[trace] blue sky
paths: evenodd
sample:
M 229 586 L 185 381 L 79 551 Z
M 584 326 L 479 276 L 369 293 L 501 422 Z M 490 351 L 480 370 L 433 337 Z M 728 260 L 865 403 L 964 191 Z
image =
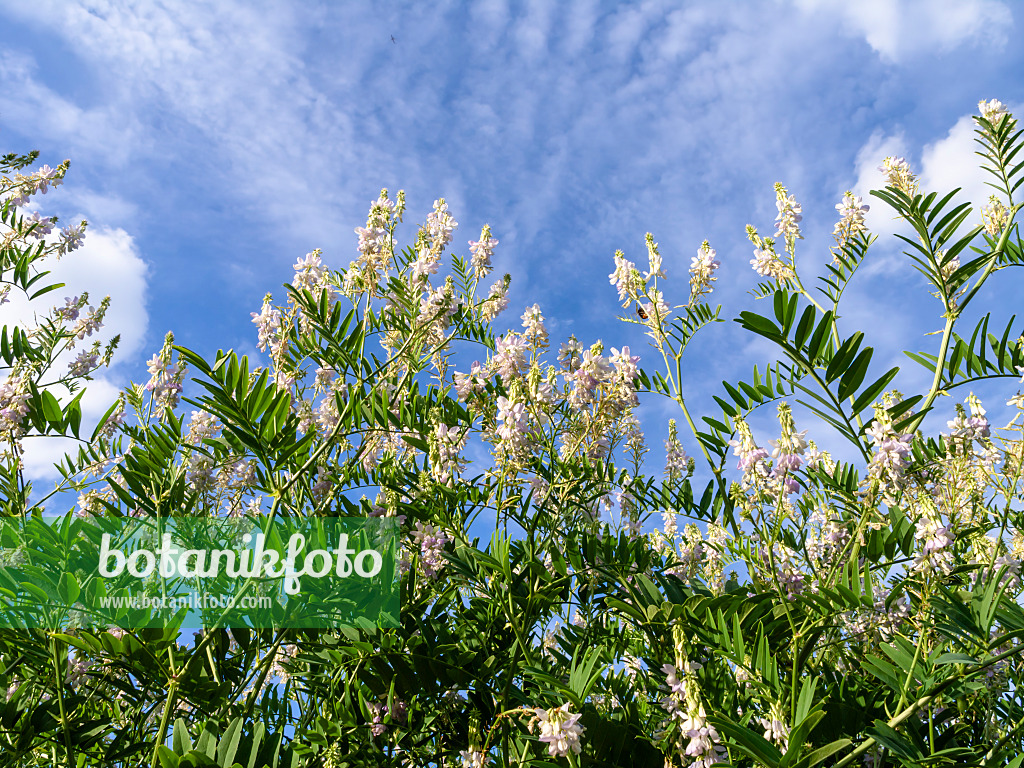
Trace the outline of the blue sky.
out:
M 619 308 L 608 278 L 616 248 L 644 263 L 644 232 L 654 232 L 676 290 L 669 303 L 684 302 L 689 261 L 706 237 L 722 262 L 716 294 L 727 318 L 752 307 L 748 292 L 756 282 L 745 224 L 771 235 L 775 213 L 773 183 L 781 180 L 803 205 L 801 258 L 811 272 L 827 262 L 836 205 L 847 188 L 862 194 L 882 184 L 875 168 L 886 154 L 904 154 L 929 187 L 945 190 L 965 184 L 964 198 L 983 203 L 988 196 L 974 162 L 970 120 L 979 99 L 999 98 L 1020 116 L 1024 89 L 1019 6 L 994 0 L 703 2 L 402 2 L 284 3 L 240 1 L 137 3 L 0 0 L 5 45 L 0 52 L 0 139 L 4 152 L 40 149 L 42 162 L 73 161 L 65 186 L 41 200 L 43 212 L 91 221 L 86 246 L 59 267 L 71 290 L 114 297 L 108 330 L 124 335 L 118 362 L 93 386 L 92 407 L 101 412 L 124 383 L 145 379 L 145 362 L 170 329 L 181 343 L 206 353 L 228 347 L 255 353 L 254 312 L 266 291 L 280 292 L 295 260 L 317 246 L 335 268 L 352 261 L 369 203 L 382 187 L 408 191 L 407 243 L 437 197 L 445 197 L 459 225 L 455 241 L 464 254 L 487 222 L 498 240 L 495 271 L 513 274 L 512 304 L 502 321 L 517 327 L 523 306 L 539 302 L 555 341 L 575 332 L 582 341 L 631 346 L 649 367 L 655 362 L 639 329 L 614 320 Z M 939 309 L 890 238 L 882 238 L 850 298 L 843 330 L 865 330 L 878 347 L 877 370 L 907 362 L 901 385 L 908 392 L 925 381 L 900 350 L 934 348 Z M 728 323 L 698 344 L 688 362 L 696 411 L 706 412 L 718 381 L 746 375 L 765 353 Z M 652 400 L 643 407 L 657 457 L 669 408 Z M 873 230 L 893 230 L 878 200 L 869 200 Z M 1002 284 L 990 308 L 1010 309 L 1014 290 Z

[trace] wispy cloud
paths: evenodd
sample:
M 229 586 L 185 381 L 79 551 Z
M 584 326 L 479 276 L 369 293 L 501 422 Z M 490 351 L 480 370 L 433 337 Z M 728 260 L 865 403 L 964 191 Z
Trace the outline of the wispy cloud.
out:
M 1007 4 L 998 0 L 860 0 L 856 3 L 836 2 L 832 0 L 794 0 L 799 8 L 837 18 L 845 30 L 855 35 L 863 36 L 867 43 L 886 60 L 896 62 L 908 57 L 947 52 L 961 45 L 1004 45 L 1007 39 L 1007 27 L 1012 21 L 1012 12 Z
M 54 305 L 64 306 L 64 297 L 78 297 L 88 292 L 90 306 L 97 306 L 105 296 L 110 296 L 111 304 L 100 332 L 77 343 L 75 349 L 60 353 L 55 362 L 51 379 L 58 378 L 82 349 L 87 349 L 97 338 L 105 343 L 117 335 L 120 339 L 114 366 L 97 370 L 82 399 L 83 431 L 91 430 L 117 397 L 120 388 L 134 378 L 147 332 L 149 314 L 147 308 L 147 265 L 140 255 L 133 238 L 125 230 L 98 227 L 88 231 L 84 247 L 59 260 L 47 260 L 42 266 L 50 272 L 47 283 L 63 283 L 65 287 L 30 302 L 21 292 L 13 292 L 9 303 L 0 308 L 0 325 L 32 328 Z M 58 477 L 53 465 L 69 450 L 77 450 L 73 440 L 53 437 L 33 437 L 25 442 L 26 475 L 31 479 Z M 57 395 L 66 403 L 68 396 L 62 387 Z
M 150 316 L 155 335 L 173 326 L 183 341 L 223 347 L 252 336 L 248 313 L 287 276 L 294 258 L 319 245 L 331 265 L 344 266 L 354 255 L 356 227 L 381 186 L 409 189 L 408 236 L 437 196 L 445 196 L 461 225 L 455 243 L 462 248 L 489 222 L 497 238 L 496 269 L 513 272 L 513 306 L 539 301 L 554 326 L 642 348 L 642 337 L 613 321 L 617 308 L 606 279 L 616 247 L 643 261 L 643 232 L 654 231 L 682 302 L 688 261 L 706 236 L 723 262 L 717 294 L 729 316 L 748 304 L 744 293 L 755 281 L 743 227 L 750 222 L 769 235 L 775 213 L 772 183 L 782 181 L 804 204 L 807 259 L 824 264 L 839 195 L 849 186 L 862 195 L 882 184 L 875 168 L 886 154 L 907 155 L 929 183 L 944 184 L 966 167 L 959 117 L 981 97 L 1021 101 L 1021 52 L 1004 44 L 1014 27 L 1009 5 L 991 0 L 841 4 L 807 0 L 752 4 L 655 0 L 610 4 L 589 0 L 455 3 L 299 4 L 226 0 L 125 5 L 103 2 L 0 0 L 0 12 L 19 28 L 0 58 L 0 122 L 68 153 L 82 180 L 71 200 L 97 223 L 124 230 L 150 263 Z M 904 259 L 887 260 L 883 251 L 849 322 L 870 324 L 883 289 L 908 278 Z M 729 323 L 704 360 L 715 376 L 747 375 L 754 360 L 720 353 L 738 339 Z M 872 198 L 868 225 L 879 234 L 893 232 L 890 215 Z M 71 64 L 57 72 L 48 64 L 55 51 Z M 939 65 L 957 73 L 955 83 L 931 71 Z

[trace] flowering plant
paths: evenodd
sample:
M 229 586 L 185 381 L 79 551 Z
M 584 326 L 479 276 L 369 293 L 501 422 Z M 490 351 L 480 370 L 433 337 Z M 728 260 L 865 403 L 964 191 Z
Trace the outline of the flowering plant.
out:
M 797 258 L 802 210 L 794 196 L 778 184 L 775 236 L 747 228 L 769 315 L 740 311 L 741 328 L 773 345 L 780 353 L 714 399 L 722 412 L 693 419 L 682 358 L 692 338 L 721 322 L 722 308 L 708 304 L 722 265 L 706 240 L 691 260 L 686 301 L 673 305 L 670 272 L 651 234 L 644 272 L 618 251 L 610 278 L 630 325 L 643 331 L 662 369 L 645 371 L 634 348 L 568 338 L 554 352 L 540 306 L 527 307 L 520 330 L 494 331 L 508 305 L 509 276 L 486 285 L 497 240 L 485 226 L 465 257 L 452 254 L 457 221 L 440 199 L 404 251 L 396 243 L 406 201 L 382 191 L 357 235 L 357 257 L 345 270 L 331 270 L 317 250 L 298 260 L 283 303 L 269 294 L 253 317 L 263 361 L 221 351 L 210 360 L 167 339 L 149 363 L 149 382 L 128 387 L 78 453 L 62 461 L 63 485 L 40 501 L 25 482 L 19 442 L 37 434 L 79 434 L 77 400 L 61 406 L 59 386 L 72 391 L 97 361 L 76 361 L 58 382 L 42 378 L 49 365 L 103 317 L 79 327 L 82 299 L 69 300 L 39 333 L 4 330 L 3 430 L 6 515 L 32 516 L 76 491 L 81 515 L 336 515 L 396 517 L 404 532 L 401 627 L 328 631 L 212 627 L 186 644 L 176 631 L 75 628 L 66 632 L 8 631 L 0 635 L 2 748 L 10 765 L 629 765 L 678 766 L 1019 765 L 1024 743 L 1021 582 L 1024 397 L 1011 395 L 1012 421 L 998 431 L 973 393 L 957 406 L 943 434 L 925 433 L 926 419 L 957 388 L 1018 379 L 1024 369 L 1024 340 L 985 313 L 969 335 L 958 329 L 993 274 L 1024 264 L 1018 223 L 1021 131 L 998 102 L 983 102 L 977 120 L 981 153 L 999 192 L 972 228 L 970 205 L 923 191 L 905 160 L 886 158 L 887 188 L 874 194 L 914 230 L 901 238 L 940 306 L 943 328 L 936 351 L 910 354 L 931 376 L 927 391 L 907 396 L 889 389 L 899 369 L 874 371 L 866 334 L 841 323 L 842 298 L 875 240 L 865 229 L 865 202 L 848 192 L 839 204 L 832 258 L 815 291 Z M 56 175 L 5 177 L 3 284 L 29 291 L 37 262 L 78 240 L 30 245 L 42 222 L 18 210 Z M 635 411 L 642 395 L 670 398 L 692 438 L 669 421 L 664 475 L 648 475 L 646 440 Z M 72 585 L 77 540 L 71 526 L 45 556 L 65 559 Z M 779 429 L 764 440 L 759 410 L 774 405 Z M 8 171 L 35 160 L 7 158 Z

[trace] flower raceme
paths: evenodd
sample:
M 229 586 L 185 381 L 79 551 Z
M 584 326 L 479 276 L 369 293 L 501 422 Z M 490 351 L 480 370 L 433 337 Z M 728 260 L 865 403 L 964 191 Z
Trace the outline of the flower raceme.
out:
M 439 686 L 422 686 L 390 670 L 369 689 L 353 679 L 350 697 L 320 696 L 327 724 L 361 723 L 347 741 L 369 764 L 395 757 L 418 764 L 453 758 L 467 768 L 514 761 L 609 762 L 603 739 L 584 738 L 614 719 L 645 749 L 658 749 L 673 766 L 705 768 L 725 761 L 725 740 L 741 765 L 739 730 L 711 725 L 728 719 L 781 748 L 820 749 L 824 727 L 796 745 L 798 690 L 808 690 L 816 708 L 829 697 L 813 684 L 836 672 L 854 677 L 880 702 L 867 720 L 890 718 L 903 691 L 918 700 L 918 691 L 864 674 L 863 658 L 922 638 L 921 667 L 961 641 L 944 635 L 926 605 L 1002 577 L 999 613 L 1012 611 L 1018 596 L 1024 537 L 1015 527 L 1015 498 L 1002 522 L 986 502 L 1020 449 L 997 450 L 997 434 L 978 402 L 957 410 L 938 448 L 931 448 L 905 410 L 891 416 L 889 400 L 850 432 L 864 459 L 836 462 L 798 430 L 788 405 L 779 406 L 776 440 L 754 439 L 754 401 L 708 423 L 698 440 L 716 478 L 689 458 L 673 421 L 665 445 L 665 483 L 642 474 L 643 436 L 635 414 L 640 360 L 630 347 L 566 341 L 554 354 L 539 304 L 526 304 L 521 330 L 495 333 L 487 323 L 508 305 L 508 280 L 483 286 L 497 241 L 486 226 L 449 275 L 441 253 L 450 247 L 457 224 L 440 198 L 411 248 L 396 254 L 393 229 L 403 207 L 382 193 L 352 244 L 359 254 L 346 274 L 330 271 L 316 250 L 296 261 L 293 289 L 350 301 L 387 353 L 373 382 L 363 382 L 364 359 L 353 365 L 315 337 L 312 308 L 266 303 L 253 317 L 287 423 L 286 450 L 300 446 L 299 463 L 273 460 L 272 486 L 262 456 L 237 448 L 231 412 L 195 412 L 181 424 L 175 459 L 189 500 L 203 510 L 241 509 L 272 495 L 283 512 L 315 515 L 362 492 L 346 475 L 379 490 L 375 500 L 358 502 L 365 515 L 398 517 L 405 533 L 401 570 L 420 632 L 403 625 L 361 645 L 377 670 L 432 655 L 438 637 L 451 638 L 466 668 Z M 641 324 L 671 373 L 679 359 L 658 324 L 673 310 L 686 322 L 715 281 L 719 262 L 706 240 L 689 263 L 690 302 L 670 307 L 665 263 L 650 236 L 645 271 L 617 252 L 610 280 L 620 302 L 642 307 Z M 946 716 L 937 707 L 895 724 L 900 734 L 919 725 L 924 745 L 932 727 L 941 743 L 1011 735 L 991 714 L 1014 681 L 1015 662 L 996 667 L 977 701 Z M 776 191 L 778 243 L 753 233 L 756 268 L 789 303 L 801 291 L 792 251 L 800 236 L 801 206 L 781 185 Z M 592 692 L 579 704 L 520 709 L 522 691 L 536 691 L 536 702 L 564 700 L 555 682 L 573 678 L 566 661 L 599 646 L 627 666 L 621 675 L 597 668 Z M 184 369 L 168 343 L 150 362 L 150 395 L 162 417 L 178 405 Z M 525 543 L 496 536 L 495 547 L 507 544 L 509 570 L 470 540 L 470 521 L 476 509 L 495 510 L 495 527 L 516 520 Z M 13 375 L 0 383 L 0 430 L 26 422 L 31 380 Z M 297 667 L 321 656 L 322 647 L 301 636 L 284 663 L 294 685 L 270 695 L 302 698 L 323 676 L 302 677 Z M 493 464 L 482 467 L 471 503 L 460 485 L 470 439 L 493 444 Z M 523 714 L 541 744 L 508 730 L 483 732 L 472 724 L 481 711 Z M 838 207 L 837 242 L 864 235 L 864 202 L 848 193 Z M 460 372 L 432 361 L 454 359 L 462 340 L 483 344 L 487 356 Z M 91 316 L 82 297 L 69 297 L 55 313 L 70 331 Z M 102 704 L 104 663 L 72 681 Z M 429 373 L 439 397 L 407 410 L 400 405 Z M 81 488 L 83 512 L 120 505 L 117 495 Z M 837 738 L 864 745 L 864 727 L 827 715 Z M 507 670 L 475 666 L 479 648 L 494 656 L 518 642 Z M 356 381 L 371 388 L 382 411 L 361 421 Z M 858 601 L 844 600 L 836 586 L 864 574 Z M 990 212 L 993 232 L 1012 228 L 1015 210 Z M 620 523 L 605 526 L 595 512 L 618 503 Z M 628 696 L 642 699 L 643 716 L 614 703 Z M 83 373 L 97 361 L 87 348 L 71 373 Z M 698 609 L 721 606 L 725 631 Z M 643 536 L 643 526 L 660 512 L 663 531 Z M 498 620 L 493 632 L 480 633 L 481 611 Z M 669 622 L 649 618 L 668 603 L 676 614 Z M 700 508 L 692 479 L 710 480 Z M 457 724 L 452 734 L 437 727 L 436 711 Z M 273 649 L 266 656 L 271 674 L 284 679 Z M 994 647 L 1012 647 L 987 630 L 979 636 Z M 574 504 L 582 481 L 594 505 Z M 153 723 L 138 738 L 163 743 Z M 907 187 L 909 174 L 894 163 L 896 181 Z M 41 215 L 30 224 L 39 232 L 53 224 Z M 324 765 L 338 765 L 339 754 L 322 751 Z M 776 403 L 788 380 L 769 385 Z M 494 614 L 501 593 L 509 596 L 508 609 Z M 508 675 L 500 685 L 476 686 L 496 675 Z M 818 626 L 801 628 L 811 606 Z M 601 589 L 620 602 L 598 603 Z M 622 455 L 636 462 L 627 471 L 618 464 Z M 596 459 L 615 474 L 598 475 Z
M 580 737 L 586 729 L 578 723 L 582 714 L 574 714 L 569 711 L 569 702 L 560 707 L 547 710 L 539 708 L 532 709 L 535 716 L 531 722 L 539 728 L 539 740 L 548 744 L 548 754 L 553 757 L 563 757 L 569 755 L 570 751 L 578 755 L 581 751 Z

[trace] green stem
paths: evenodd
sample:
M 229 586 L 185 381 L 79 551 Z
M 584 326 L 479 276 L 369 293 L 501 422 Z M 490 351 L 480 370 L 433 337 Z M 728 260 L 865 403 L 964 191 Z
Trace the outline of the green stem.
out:
M 1006 246 L 1011 232 L 1014 228 L 1014 216 L 1024 203 L 1019 203 L 1010 209 L 1006 226 L 995 248 L 992 252 L 984 270 L 975 283 L 961 301 L 959 305 L 961 313 L 974 297 L 995 267 L 995 265 Z
M 55 674 L 55 685 L 57 693 L 63 738 L 66 751 L 67 762 L 68 768 L 75 768 L 75 762 L 68 725 L 68 721 L 64 698 L 64 685 L 66 674 L 66 664 L 64 670 L 61 669 L 60 658 L 56 639 L 51 636 L 51 651 Z
M 168 653 L 169 667 L 171 675 L 168 681 L 168 691 L 163 710 L 157 736 L 155 740 L 151 761 L 151 768 L 159 768 L 159 747 L 165 741 L 171 714 L 177 704 L 177 694 L 179 683 L 179 677 L 175 673 L 173 647 L 168 647 Z M 197 652 L 192 659 L 200 657 Z
M 935 686 L 930 693 L 920 698 L 897 715 L 890 719 L 887 725 L 894 730 L 896 726 L 908 719 L 921 709 L 928 706 L 947 688 L 957 682 L 965 682 L 985 672 L 987 668 L 1011 656 L 1021 653 L 1022 648 L 1014 648 L 990 658 L 968 673 L 956 674 L 942 681 Z M 869 737 L 833 767 L 844 768 L 873 746 L 877 742 L 873 737 Z

